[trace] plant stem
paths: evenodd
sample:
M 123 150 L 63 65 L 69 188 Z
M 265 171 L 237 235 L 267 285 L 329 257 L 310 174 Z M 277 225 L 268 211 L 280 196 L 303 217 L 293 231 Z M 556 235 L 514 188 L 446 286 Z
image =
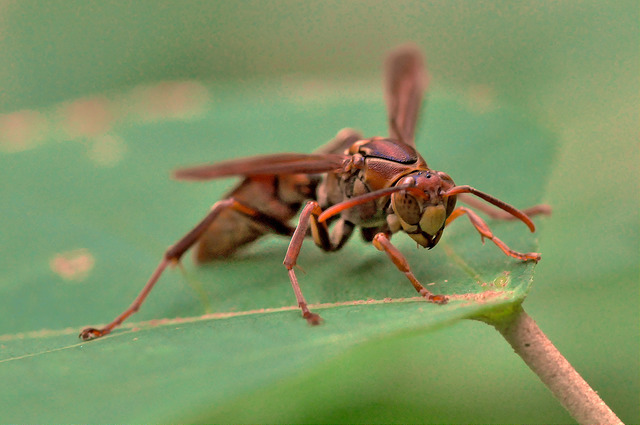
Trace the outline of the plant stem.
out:
M 543 382 L 577 422 L 584 425 L 593 424 L 615 425 L 623 423 L 562 355 L 546 336 L 531 317 L 519 306 L 507 314 L 493 315 L 480 319 L 492 325 L 498 330 L 530 368 Z

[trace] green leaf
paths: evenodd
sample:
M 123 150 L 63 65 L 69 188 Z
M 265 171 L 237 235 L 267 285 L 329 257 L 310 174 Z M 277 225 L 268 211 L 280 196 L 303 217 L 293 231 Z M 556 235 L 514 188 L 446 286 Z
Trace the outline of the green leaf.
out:
M 101 339 L 80 343 L 76 334 L 86 325 L 108 322 L 132 301 L 159 260 L 165 248 L 179 238 L 234 184 L 230 180 L 192 185 L 167 178 L 174 167 L 263 153 L 286 151 L 310 152 L 345 126 L 358 128 L 368 136 L 385 134 L 385 111 L 379 91 L 329 86 L 321 94 L 288 87 L 258 83 L 203 87 L 198 83 L 161 84 L 38 112 L 46 128 L 26 145 L 29 149 L 6 145 L 0 160 L 2 181 L 20 182 L 2 188 L 3 246 L 29 256 L 0 258 L 0 312 L 0 373 L 3 422 L 146 422 L 193 419 L 212 422 L 314 420 L 295 409 L 330 396 L 342 377 L 329 372 L 317 391 L 298 393 L 286 407 L 272 397 L 299 380 L 321 376 L 331 362 L 404 335 L 426 333 L 522 302 L 533 280 L 534 265 L 508 258 L 489 241 L 483 247 L 478 234 L 464 217 L 455 222 L 434 250 L 418 249 L 406 235 L 396 235 L 392 241 L 406 255 L 416 275 L 432 292 L 450 294 L 452 302 L 440 307 L 415 298 L 415 291 L 384 255 L 356 237 L 337 254 L 325 254 L 307 240 L 299 260 L 301 288 L 310 304 L 326 320 L 322 326 L 310 327 L 300 316 L 282 261 L 288 240 L 266 237 L 234 258 L 198 268 L 186 260 L 184 274 L 177 269 L 167 271 L 140 311 L 124 327 Z M 453 92 L 435 91 L 429 96 L 428 117 L 422 123 L 417 145 L 432 168 L 448 172 L 458 184 L 469 184 L 522 208 L 542 201 L 553 153 L 553 138 L 515 108 Z M 537 239 L 519 222 L 489 222 L 495 234 L 517 251 L 536 251 Z M 187 100 L 176 106 L 174 98 L 179 93 Z M 248 397 L 263 401 L 247 407 Z

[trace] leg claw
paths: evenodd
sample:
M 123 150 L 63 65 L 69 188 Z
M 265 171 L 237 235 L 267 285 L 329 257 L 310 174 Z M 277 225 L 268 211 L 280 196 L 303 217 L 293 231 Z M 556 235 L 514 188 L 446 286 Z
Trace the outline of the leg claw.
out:
M 317 314 L 309 312 L 307 312 L 303 314 L 303 316 L 307 321 L 309 324 L 314 326 L 317 325 L 321 324 L 322 320 L 322 318 Z
M 431 295 L 426 299 L 431 302 L 442 305 L 448 303 L 449 299 L 447 296 L 443 295 Z
M 107 334 L 108 333 L 103 330 L 101 330 L 93 328 L 86 328 L 81 331 L 81 332 L 78 337 L 85 341 L 86 341 L 98 338 L 103 336 Z

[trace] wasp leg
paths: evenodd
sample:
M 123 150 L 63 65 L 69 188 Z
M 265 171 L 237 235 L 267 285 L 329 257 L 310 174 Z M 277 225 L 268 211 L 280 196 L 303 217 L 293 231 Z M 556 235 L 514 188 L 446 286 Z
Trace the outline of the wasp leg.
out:
M 311 312 L 303 295 L 301 290 L 294 270 L 293 269 L 296 265 L 296 261 L 299 254 L 311 220 L 312 214 L 317 218 L 321 214 L 322 210 L 316 201 L 309 201 L 301 212 L 298 225 L 292 237 L 283 263 L 287 269 L 288 273 L 296 298 L 298 305 L 302 312 L 302 316 L 307 320 L 309 324 L 316 325 L 321 323 L 321 317 L 317 314 Z
M 537 262 L 542 258 L 539 253 L 532 252 L 528 253 L 521 253 L 511 249 L 503 242 L 492 233 L 486 222 L 471 209 L 464 207 L 456 208 L 447 219 L 445 225 L 447 226 L 457 218 L 465 214 L 466 214 L 472 224 L 480 234 L 483 242 L 485 238 L 489 239 L 501 249 L 506 255 L 525 261 L 531 260 Z
M 458 195 L 458 199 L 472 207 L 483 212 L 493 219 L 506 220 L 514 220 L 518 218 L 509 213 L 484 202 L 472 196 L 465 194 Z M 520 210 L 528 216 L 543 215 L 550 215 L 552 211 L 551 206 L 544 204 L 540 204 L 522 210 Z
M 79 337 L 84 340 L 94 339 L 108 334 L 138 310 L 168 265 L 177 263 L 187 250 L 193 246 L 224 209 L 231 208 L 245 214 L 250 214 L 253 210 L 241 204 L 231 197 L 220 201 L 213 205 L 210 211 L 196 226 L 177 242 L 167 249 L 162 259 L 139 294 L 129 307 L 106 326 L 100 329 L 90 328 L 86 328 L 81 331 Z
M 339 220 L 330 236 L 326 222 L 318 223 L 318 217 L 323 212 L 318 203 L 314 201 L 309 201 L 303 209 L 300 215 L 298 224 L 293 234 L 283 263 L 287 269 L 290 280 L 299 306 L 302 312 L 302 316 L 312 325 L 316 325 L 320 323 L 322 319 L 319 315 L 311 312 L 303 295 L 298 282 L 294 269 L 304 240 L 310 225 L 313 238 L 316 244 L 325 251 L 334 251 L 340 249 L 352 233 L 353 229 L 353 224 Z
M 435 295 L 425 288 L 417 279 L 411 270 L 407 260 L 402 254 L 391 242 L 386 234 L 380 231 L 373 239 L 373 244 L 377 249 L 386 253 L 400 271 L 404 273 L 419 294 L 426 299 L 431 302 L 439 304 L 444 304 L 448 302 L 448 298 L 443 295 Z

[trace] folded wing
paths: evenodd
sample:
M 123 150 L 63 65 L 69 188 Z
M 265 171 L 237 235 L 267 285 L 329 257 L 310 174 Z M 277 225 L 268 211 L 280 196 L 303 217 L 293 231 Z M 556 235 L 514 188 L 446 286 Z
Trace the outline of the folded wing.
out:
M 174 178 L 181 180 L 200 181 L 235 176 L 279 175 L 294 174 L 315 174 L 341 170 L 349 157 L 345 155 L 335 154 L 312 154 L 282 153 L 280 154 L 262 155 L 226 161 L 176 170 L 173 174 Z

